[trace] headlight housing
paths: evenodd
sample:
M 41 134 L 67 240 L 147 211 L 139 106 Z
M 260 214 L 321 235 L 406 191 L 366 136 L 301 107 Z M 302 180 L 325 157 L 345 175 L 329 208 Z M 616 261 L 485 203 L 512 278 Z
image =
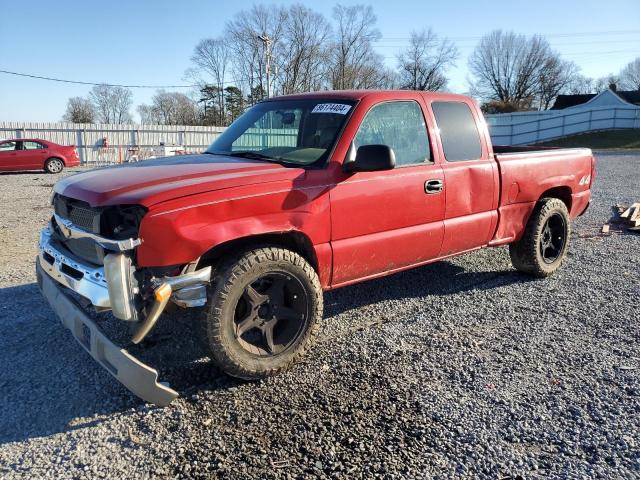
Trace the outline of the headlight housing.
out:
M 121 240 L 131 238 L 137 238 L 141 220 L 148 210 L 140 205 L 119 205 L 117 206 L 106 207 L 101 216 L 101 234 L 106 237 L 117 240 Z

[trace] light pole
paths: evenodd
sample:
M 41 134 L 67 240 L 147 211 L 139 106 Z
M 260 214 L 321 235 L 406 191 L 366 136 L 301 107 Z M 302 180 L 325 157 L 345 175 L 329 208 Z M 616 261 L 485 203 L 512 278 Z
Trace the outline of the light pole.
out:
M 264 34 L 257 37 L 263 42 L 265 54 L 266 74 L 266 97 L 270 99 L 270 74 L 271 52 L 271 45 L 272 41 L 268 35 Z

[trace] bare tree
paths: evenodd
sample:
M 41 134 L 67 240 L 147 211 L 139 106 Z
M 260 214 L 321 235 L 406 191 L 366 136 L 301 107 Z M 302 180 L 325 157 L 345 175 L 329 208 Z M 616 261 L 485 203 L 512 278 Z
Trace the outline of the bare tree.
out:
M 486 99 L 516 104 L 530 104 L 539 94 L 541 90 L 541 84 L 546 74 L 544 69 L 549 67 L 550 59 L 557 56 L 551 49 L 548 42 L 540 36 L 527 37 L 510 32 L 496 30 L 483 37 L 471 55 L 469 61 L 469 68 L 475 80 L 472 86 L 475 93 Z
M 331 64 L 331 85 L 333 89 L 366 88 L 373 88 L 379 85 L 381 81 L 386 80 L 382 58 L 373 48 L 373 43 L 381 37 L 379 30 L 375 27 L 376 17 L 371 6 L 359 5 L 349 6 L 337 5 L 333 11 L 333 17 L 336 22 L 335 40 L 332 47 L 333 57 Z
M 251 10 L 238 12 L 233 19 L 227 23 L 225 36 L 228 40 L 228 44 L 231 50 L 235 81 L 243 89 L 248 92 L 260 91 L 266 93 L 266 76 L 265 45 L 259 36 L 268 36 L 271 42 L 270 47 L 272 51 L 278 51 L 288 13 L 281 7 L 276 7 L 269 5 L 258 4 L 252 6 Z
M 64 121 L 75 123 L 94 123 L 95 119 L 95 111 L 93 105 L 88 99 L 81 97 L 73 97 L 68 99 L 66 111 L 63 117 Z
M 580 74 L 576 74 L 565 88 L 563 93 L 570 94 L 590 94 L 596 91 L 594 79 L 592 78 L 586 77 Z
M 94 107 L 98 122 L 105 123 L 119 124 L 131 122 L 130 109 L 132 105 L 132 91 L 123 87 L 119 87 L 102 84 L 93 87 L 89 94 L 89 98 Z
M 605 91 L 613 86 L 617 87 L 620 82 L 620 77 L 612 73 L 608 74 L 595 80 L 594 86 L 597 93 Z
M 447 39 L 441 39 L 429 28 L 420 32 L 411 32 L 409 47 L 398 56 L 400 83 L 401 88 L 415 90 L 426 90 L 435 91 L 443 89 L 447 85 L 446 69 L 453 65 L 458 55 L 457 48 Z
M 539 73 L 539 86 L 538 103 L 541 109 L 547 109 L 551 106 L 558 95 L 565 92 L 571 85 L 574 80 L 579 74 L 579 68 L 575 63 L 561 59 L 555 53 L 551 52 L 545 63 Z
M 294 4 L 288 10 L 280 44 L 274 51 L 275 58 L 278 69 L 277 79 L 281 93 L 286 94 L 317 90 L 323 88 L 326 84 L 327 67 L 329 55 L 329 43 L 331 39 L 331 28 L 324 16 L 302 5 Z
M 230 51 L 226 41 L 222 38 L 216 38 L 214 39 L 204 39 L 198 43 L 191 58 L 192 62 L 198 67 L 199 71 L 205 73 L 213 81 L 201 82 L 197 82 L 202 84 L 202 88 L 213 86 L 215 88 L 210 90 L 211 92 L 215 91 L 216 106 L 215 110 L 218 117 L 215 120 L 218 125 L 224 125 L 225 119 L 225 100 L 224 91 L 230 59 Z
M 178 92 L 167 92 L 159 89 L 152 99 L 152 105 L 141 104 L 137 109 L 143 123 L 149 123 L 167 125 L 194 125 L 199 123 L 199 112 L 196 103 L 186 95 Z
M 640 90 L 640 57 L 638 57 L 623 68 L 620 73 L 620 85 L 621 89 L 636 90 Z

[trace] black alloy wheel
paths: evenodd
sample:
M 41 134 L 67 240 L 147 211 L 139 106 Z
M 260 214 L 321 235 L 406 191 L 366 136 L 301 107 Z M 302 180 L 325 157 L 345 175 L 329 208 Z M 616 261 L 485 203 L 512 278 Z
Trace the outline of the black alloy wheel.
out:
M 265 378 L 288 368 L 300 359 L 310 347 L 318 331 L 323 309 L 323 293 L 317 273 L 308 261 L 299 254 L 284 248 L 266 246 L 242 251 L 215 266 L 207 309 L 200 323 L 202 337 L 214 360 L 223 371 L 230 375 L 249 380 Z
M 237 338 L 242 347 L 250 353 L 260 356 L 277 355 L 285 351 L 295 343 L 304 329 L 307 318 L 308 300 L 304 287 L 298 279 L 285 272 L 274 271 L 261 276 L 247 285 L 237 303 L 234 316 L 235 332 Z
M 543 227 L 540 237 L 540 253 L 544 262 L 550 264 L 556 261 L 563 251 L 566 239 L 567 233 L 566 223 L 563 217 L 558 213 L 553 213 L 546 221 Z

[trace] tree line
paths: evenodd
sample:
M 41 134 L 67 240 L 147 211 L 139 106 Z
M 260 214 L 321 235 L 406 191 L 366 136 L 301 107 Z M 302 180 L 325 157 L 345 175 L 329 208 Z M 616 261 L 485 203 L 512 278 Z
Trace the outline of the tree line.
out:
M 257 5 L 238 13 L 227 23 L 220 37 L 203 39 L 195 46 L 185 78 L 197 87 L 187 94 L 158 90 L 149 104 L 138 105 L 137 110 L 142 123 L 174 125 L 228 125 L 248 107 L 270 95 L 283 95 L 309 91 L 353 89 L 404 89 L 438 91 L 447 90 L 449 71 L 459 58 L 459 52 L 454 43 L 428 28 L 410 33 L 408 45 L 396 54 L 395 69 L 389 67 L 374 45 L 381 37 L 373 7 L 363 5 L 335 5 L 330 18 L 300 4 L 284 7 Z M 541 35 L 526 36 L 497 29 L 482 37 L 469 58 L 470 93 L 480 99 L 485 112 L 501 112 L 549 108 L 557 96 L 564 93 L 593 93 L 607 88 L 610 83 L 617 83 L 621 89 L 640 89 L 640 56 L 617 73 L 596 80 L 583 76 L 578 65 L 561 57 Z M 105 85 L 94 86 L 87 98 L 77 97 L 69 99 L 64 120 L 80 123 L 131 123 L 132 95 L 130 89 Z M 270 92 L 266 92 L 268 71 Z

